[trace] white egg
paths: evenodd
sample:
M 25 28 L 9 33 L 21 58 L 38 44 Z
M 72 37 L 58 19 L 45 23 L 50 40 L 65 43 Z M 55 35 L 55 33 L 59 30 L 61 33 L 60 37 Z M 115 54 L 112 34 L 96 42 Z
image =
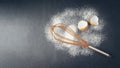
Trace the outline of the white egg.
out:
M 99 21 L 98 23 L 99 19 L 98 16 L 95 15 L 91 17 L 90 19 L 90 23 L 92 26 L 96 26 L 99 25 Z
M 88 22 L 83 20 L 82 20 L 78 22 L 78 29 L 82 31 L 84 31 L 88 29 Z

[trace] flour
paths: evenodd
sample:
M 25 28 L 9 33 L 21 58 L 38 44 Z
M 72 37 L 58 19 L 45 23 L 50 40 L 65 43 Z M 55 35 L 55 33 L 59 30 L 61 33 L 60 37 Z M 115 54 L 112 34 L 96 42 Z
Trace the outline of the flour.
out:
M 99 16 L 97 12 L 98 11 L 93 10 L 95 9 L 88 8 L 84 8 L 86 9 L 77 10 L 79 9 L 64 9 L 66 10 L 62 12 L 57 14 L 52 17 L 50 22 L 53 22 L 48 24 L 47 24 L 45 28 L 45 31 L 46 35 L 45 35 L 49 41 L 53 43 L 56 49 L 65 51 L 67 53 L 72 56 L 83 55 L 92 55 L 93 53 L 92 51 L 86 48 L 79 46 L 72 45 L 63 43 L 60 43 L 53 38 L 49 30 L 50 30 L 50 26 L 60 23 L 68 24 L 69 26 L 67 27 L 70 27 L 82 37 L 86 42 L 92 46 L 97 47 L 101 45 L 99 44 L 103 43 L 101 42 L 105 40 L 105 37 L 103 33 L 102 32 L 103 29 L 105 24 L 103 23 L 105 23 Z M 95 15 L 99 17 L 99 25 L 97 26 L 92 27 L 90 26 L 87 31 L 81 32 L 78 30 L 77 25 L 80 20 L 84 20 L 88 21 L 89 20 L 91 16 L 92 16 Z M 64 36 L 73 40 L 75 40 L 75 38 L 74 37 L 69 35 L 68 33 L 59 31 L 57 33 L 63 34 Z

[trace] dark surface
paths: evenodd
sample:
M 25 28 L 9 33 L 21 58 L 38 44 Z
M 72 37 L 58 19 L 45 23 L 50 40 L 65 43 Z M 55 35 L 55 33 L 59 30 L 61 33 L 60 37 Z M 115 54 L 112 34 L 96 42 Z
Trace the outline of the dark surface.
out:
M 106 1 L 104 0 L 93 1 L 89 0 L 59 0 L 61 1 L 55 0 L 42 0 L 38 1 L 32 0 L 0 0 L 0 68 L 120 68 L 120 41 L 120 24 L 119 20 L 120 16 L 120 10 L 119 6 L 120 6 L 119 1 L 111 0 Z M 70 8 L 80 8 L 84 6 L 89 6 L 95 8 L 104 19 L 105 20 L 107 24 L 104 30 L 106 34 L 107 38 L 107 40 L 103 42 L 99 48 L 111 54 L 112 57 L 110 58 L 105 57 L 97 53 L 96 53 L 92 56 L 82 56 L 72 57 L 62 51 L 55 50 L 52 43 L 48 42 L 45 37 L 44 30 L 45 26 L 49 21 L 51 17 L 59 12 L 61 12 L 65 10 L 63 9 Z

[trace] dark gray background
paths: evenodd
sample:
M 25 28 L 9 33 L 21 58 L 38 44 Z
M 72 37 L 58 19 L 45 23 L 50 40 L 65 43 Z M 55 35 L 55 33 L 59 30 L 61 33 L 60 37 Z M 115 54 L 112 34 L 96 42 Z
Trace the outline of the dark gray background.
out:
M 111 0 L 106 1 L 104 0 L 93 1 L 89 0 L 59 0 L 61 1 L 55 0 L 37 0 L 39 1 L 31 0 L 0 0 L 0 68 L 120 68 L 120 43 L 119 45 L 120 39 L 120 29 L 120 18 L 120 10 L 119 6 L 120 6 L 119 1 Z M 106 34 L 108 40 L 104 41 L 99 48 L 111 54 L 113 56 L 110 58 L 108 58 L 97 53 L 96 53 L 92 56 L 81 56 L 71 57 L 66 53 L 63 51 L 59 51 L 54 49 L 53 44 L 47 41 L 45 37 L 44 30 L 46 24 L 50 22 L 49 21 L 51 17 L 59 12 L 65 11 L 63 10 L 67 8 L 74 8 L 72 9 L 84 7 L 82 6 L 89 6 L 94 8 L 97 9 L 101 16 L 107 23 L 106 28 L 105 26 L 104 32 L 108 34 Z

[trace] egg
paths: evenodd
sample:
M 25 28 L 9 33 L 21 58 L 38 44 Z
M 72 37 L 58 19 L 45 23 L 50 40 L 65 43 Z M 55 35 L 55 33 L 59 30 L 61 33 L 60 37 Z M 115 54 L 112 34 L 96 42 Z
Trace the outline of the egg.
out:
M 84 31 L 88 29 L 88 22 L 83 20 L 82 20 L 78 22 L 78 29 L 82 31 Z
M 98 16 L 95 15 L 91 17 L 89 22 L 92 26 L 96 26 L 99 25 L 99 21 L 98 23 L 99 19 Z

